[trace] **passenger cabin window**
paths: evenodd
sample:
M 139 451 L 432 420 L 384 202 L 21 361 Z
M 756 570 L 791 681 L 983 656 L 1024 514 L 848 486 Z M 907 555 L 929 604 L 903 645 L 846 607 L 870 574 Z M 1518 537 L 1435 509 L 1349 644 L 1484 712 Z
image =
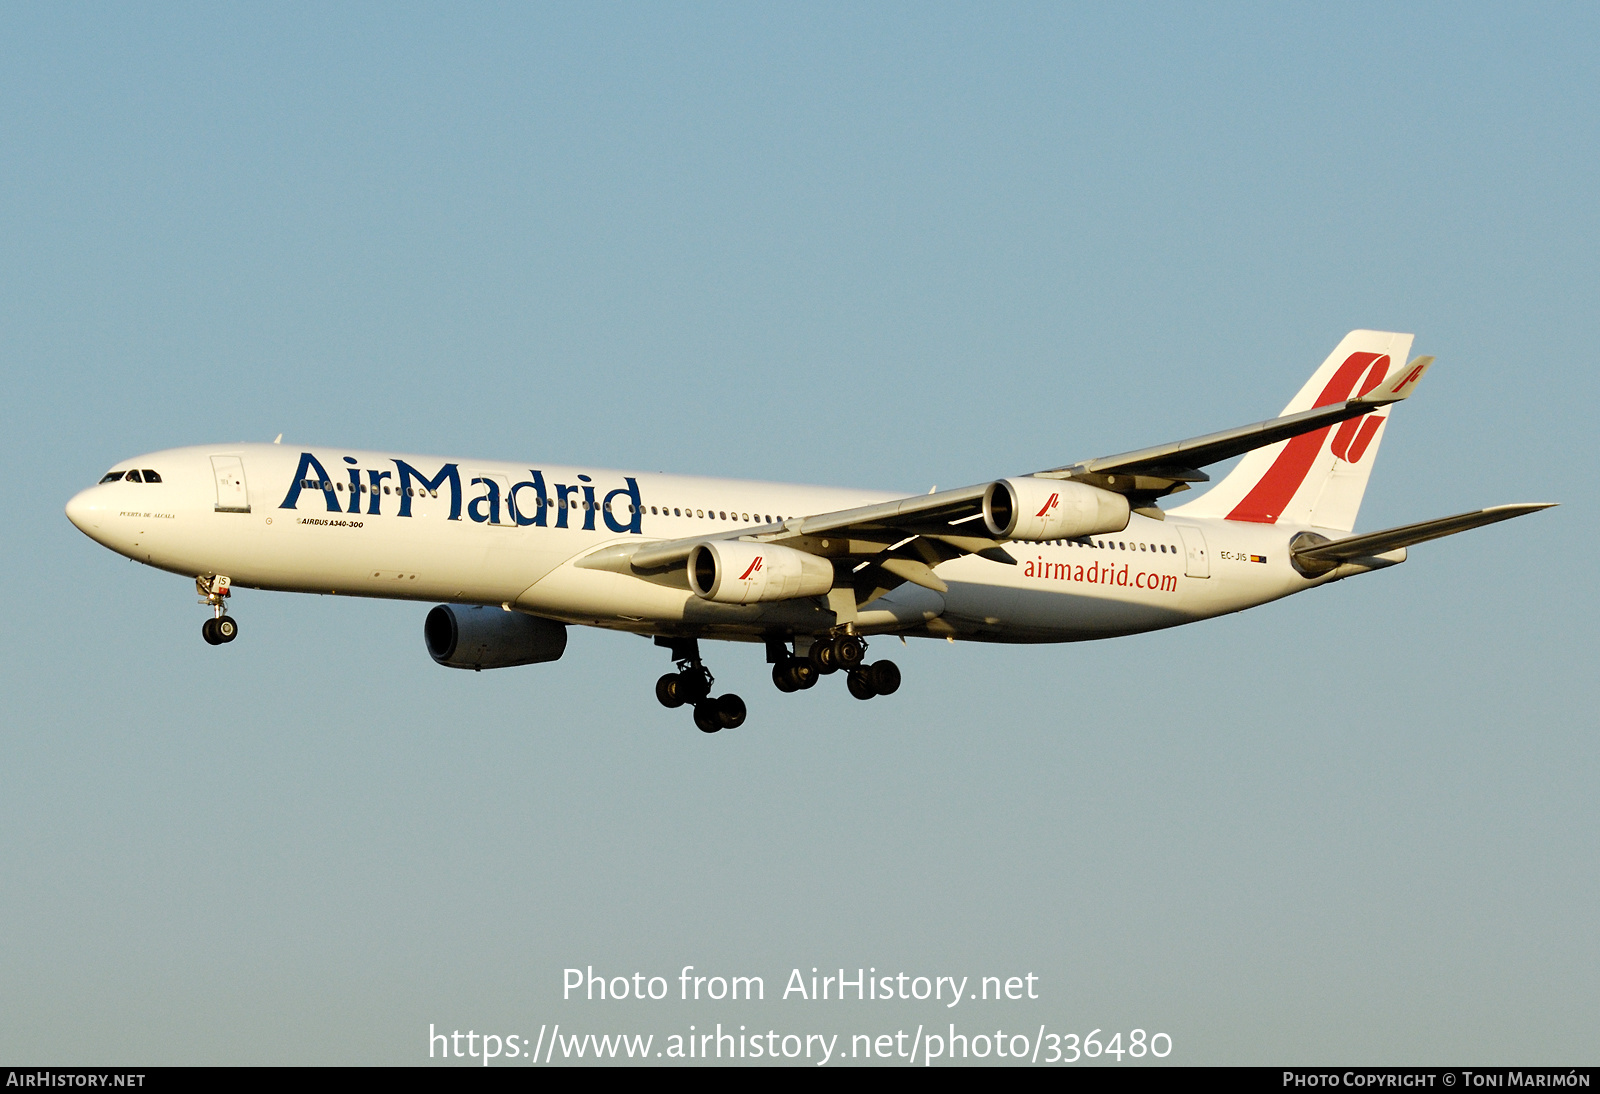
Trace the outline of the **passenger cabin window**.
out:
M 100 482 L 102 484 L 115 481 L 122 479 L 125 473 L 122 471 L 110 471 L 104 475 Z

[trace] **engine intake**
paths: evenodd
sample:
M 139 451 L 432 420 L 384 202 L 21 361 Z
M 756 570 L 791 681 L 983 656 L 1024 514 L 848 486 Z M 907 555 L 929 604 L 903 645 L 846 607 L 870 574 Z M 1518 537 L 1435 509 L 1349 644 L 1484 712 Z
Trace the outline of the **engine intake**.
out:
M 720 603 L 741 604 L 823 595 L 832 588 L 834 577 L 833 565 L 827 560 L 792 548 L 772 544 L 718 540 L 695 545 L 687 560 L 690 587 L 700 598 Z
M 997 538 L 1035 542 L 1122 531 L 1130 521 L 1130 506 L 1127 498 L 1120 494 L 1078 482 L 1033 478 L 1015 478 L 996 481 L 988 486 L 983 497 L 983 518 L 989 533 Z
M 438 605 L 428 613 L 424 626 L 425 642 L 430 656 L 438 663 L 447 667 L 476 670 L 523 665 L 558 660 L 564 652 L 567 641 L 566 624 L 514 612 L 478 606 Z

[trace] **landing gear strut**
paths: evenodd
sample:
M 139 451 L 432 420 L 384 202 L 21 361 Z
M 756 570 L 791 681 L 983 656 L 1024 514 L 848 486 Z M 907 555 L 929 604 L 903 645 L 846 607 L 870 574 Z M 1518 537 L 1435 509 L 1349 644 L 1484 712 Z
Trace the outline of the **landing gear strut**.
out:
M 678 671 L 660 676 L 656 685 L 656 696 L 664 707 L 673 708 L 688 704 L 693 706 L 694 722 L 702 732 L 711 733 L 739 727 L 747 717 L 747 707 L 741 697 L 730 693 L 711 699 L 710 692 L 715 679 L 701 661 L 697 639 L 658 639 L 656 644 L 669 647 Z
M 201 598 L 200 602 L 212 608 L 215 615 L 203 623 L 202 635 L 207 644 L 216 645 L 229 643 L 237 637 L 238 629 L 236 621 L 226 613 L 225 599 L 231 595 L 231 580 L 226 576 L 202 576 L 196 577 L 196 589 Z

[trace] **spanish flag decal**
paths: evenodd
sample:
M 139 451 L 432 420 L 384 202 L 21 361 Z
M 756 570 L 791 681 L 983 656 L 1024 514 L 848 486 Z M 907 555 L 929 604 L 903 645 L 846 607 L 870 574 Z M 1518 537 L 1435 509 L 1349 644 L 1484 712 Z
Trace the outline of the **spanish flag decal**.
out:
M 1250 557 L 1250 561 L 1254 563 L 1266 563 L 1266 556 L 1262 555 L 1254 555 L 1253 553 Z

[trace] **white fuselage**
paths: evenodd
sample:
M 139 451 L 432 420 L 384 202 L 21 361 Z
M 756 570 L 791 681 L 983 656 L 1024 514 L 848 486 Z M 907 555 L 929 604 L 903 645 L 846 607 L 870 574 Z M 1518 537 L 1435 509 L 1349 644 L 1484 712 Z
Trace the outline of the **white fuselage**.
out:
M 167 450 L 121 462 L 117 470 L 155 470 L 160 482 L 105 481 L 76 495 L 66 509 L 73 522 L 96 541 L 137 561 L 187 576 L 225 575 L 238 587 L 503 606 L 560 621 L 652 634 L 748 639 L 826 631 L 835 619 L 818 598 L 742 605 L 713 603 L 694 594 L 680 572 L 658 579 L 573 565 L 578 559 L 610 544 L 708 535 L 891 500 L 903 494 L 576 467 L 246 444 Z M 1135 514 L 1124 531 L 1079 542 L 1009 543 L 1015 566 L 970 554 L 937 567 L 947 593 L 907 583 L 861 607 L 853 622 L 856 631 L 1004 642 L 1077 641 L 1162 628 L 1248 608 L 1354 572 L 1347 568 L 1311 580 L 1290 566 L 1288 542 L 1305 528 L 1199 518 L 1158 520 Z

